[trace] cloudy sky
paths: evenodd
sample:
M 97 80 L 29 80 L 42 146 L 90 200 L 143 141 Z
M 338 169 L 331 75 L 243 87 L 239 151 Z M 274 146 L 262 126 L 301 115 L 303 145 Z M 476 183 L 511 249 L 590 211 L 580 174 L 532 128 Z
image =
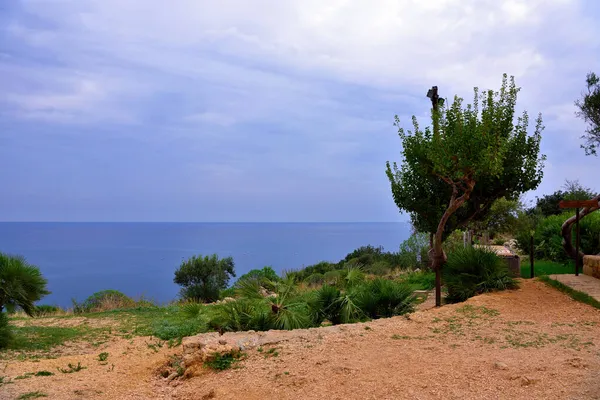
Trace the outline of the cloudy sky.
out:
M 518 106 L 534 115 L 542 111 L 546 127 L 541 148 L 548 157 L 543 184 L 528 198 L 560 188 L 566 177 L 600 190 L 597 174 L 600 158 L 586 157 L 580 147 L 584 124 L 575 118 L 573 101 L 582 93 L 586 72 L 600 70 L 600 2 L 593 0 L 328 0 L 219 0 L 13 0 L 0 2 L 0 221 L 405 221 L 393 203 L 385 172 L 385 160 L 400 161 L 399 139 L 392 124 L 395 113 L 408 125 L 413 114 L 426 120 L 430 105 L 424 94 L 431 85 L 438 85 L 442 95 L 471 97 L 473 87 L 498 88 L 503 71 L 515 76 L 522 89 Z

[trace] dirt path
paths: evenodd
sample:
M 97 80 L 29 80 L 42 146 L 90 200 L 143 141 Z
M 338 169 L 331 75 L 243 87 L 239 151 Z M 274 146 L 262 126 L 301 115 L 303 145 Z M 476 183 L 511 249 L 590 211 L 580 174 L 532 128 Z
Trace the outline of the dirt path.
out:
M 0 363 L 0 375 L 12 377 L 14 383 L 0 387 L 0 398 L 12 399 L 23 393 L 40 390 L 53 399 L 329 399 L 600 399 L 600 311 L 572 300 L 561 293 L 538 282 L 523 281 L 521 290 L 475 297 L 465 303 L 414 313 L 408 318 L 400 317 L 340 327 L 340 331 L 326 334 L 312 341 L 292 340 L 276 345 L 277 357 L 267 351 L 250 350 L 238 368 L 220 372 L 205 370 L 190 379 L 168 383 L 156 374 L 157 367 L 182 349 L 157 348 L 157 353 L 146 344 L 150 339 L 138 338 L 132 342 L 122 339 L 106 345 L 105 351 L 110 353 L 107 365 L 99 365 L 95 354 L 65 357 L 37 362 L 11 362 L 3 371 Z M 56 369 L 78 361 L 89 368 L 73 374 L 60 374 Z M 54 376 L 14 380 L 17 375 L 41 370 L 57 372 Z

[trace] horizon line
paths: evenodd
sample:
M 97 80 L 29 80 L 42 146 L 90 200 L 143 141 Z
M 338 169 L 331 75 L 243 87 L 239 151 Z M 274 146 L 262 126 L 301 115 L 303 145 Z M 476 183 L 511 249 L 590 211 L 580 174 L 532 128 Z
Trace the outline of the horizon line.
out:
M 166 223 L 199 224 L 283 224 L 281 223 L 290 224 L 353 224 L 362 223 L 366 224 L 371 223 L 410 223 L 410 221 L 32 221 L 34 220 L 29 221 L 0 221 L 0 223 L 74 223 L 72 224 L 81 223 L 140 223 Z

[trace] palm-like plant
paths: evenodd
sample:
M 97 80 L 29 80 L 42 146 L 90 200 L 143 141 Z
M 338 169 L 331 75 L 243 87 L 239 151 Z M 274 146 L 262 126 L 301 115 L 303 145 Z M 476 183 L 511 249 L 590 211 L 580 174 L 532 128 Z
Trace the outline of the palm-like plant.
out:
M 33 316 L 35 312 L 35 307 L 34 303 L 51 292 L 46 290 L 47 281 L 42 275 L 37 267 L 28 264 L 24 258 L 20 256 L 12 256 L 0 252 L 0 313 L 6 308 L 9 311 L 13 311 L 17 307 L 21 308 L 26 314 Z

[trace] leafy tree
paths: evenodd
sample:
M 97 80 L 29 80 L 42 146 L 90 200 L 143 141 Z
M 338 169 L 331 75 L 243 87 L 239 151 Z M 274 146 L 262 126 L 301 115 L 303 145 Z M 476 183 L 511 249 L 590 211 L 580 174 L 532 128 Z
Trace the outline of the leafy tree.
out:
M 175 272 L 174 282 L 182 287 L 181 292 L 181 296 L 186 299 L 191 299 L 208 302 L 216 301 L 219 297 L 219 291 L 227 287 L 231 277 L 235 277 L 234 262 L 231 257 L 224 258 L 220 260 L 215 253 L 211 256 L 194 256 L 183 262 Z
M 484 218 L 472 222 L 469 227 L 477 232 L 481 232 L 485 231 L 489 232 L 492 237 L 501 233 L 511 232 L 517 224 L 518 215 L 523 209 L 523 205 L 519 199 L 515 200 L 511 200 L 501 197 L 493 203 Z
M 576 115 L 584 120 L 588 125 L 586 130 L 586 134 L 581 137 L 586 141 L 581 147 L 585 150 L 586 155 L 597 154 L 596 150 L 600 142 L 600 78 L 595 73 L 591 72 L 586 75 L 587 93 L 582 93 L 582 98 L 574 102 L 578 109 Z
M 483 218 L 495 200 L 499 198 L 515 199 L 519 194 L 536 188 L 541 181 L 544 156 L 539 155 L 542 126 L 541 114 L 537 119 L 534 133 L 530 136 L 527 132 L 529 118 L 526 111 L 514 122 L 518 89 L 512 76 L 509 83 L 505 73 L 500 92 L 489 91 L 481 93 L 475 88 L 474 103 L 463 107 L 463 99 L 456 97 L 449 109 L 434 107 L 431 115 L 433 128 L 421 129 L 415 116 L 413 119 L 413 131 L 405 132 L 396 116 L 396 123 L 402 143 L 404 161 L 399 169 L 395 163 L 393 169 L 387 162 L 387 175 L 391 182 L 394 199 L 401 211 L 406 211 L 419 222 L 416 227 L 433 234 L 433 265 L 436 271 L 436 304 L 440 305 L 441 267 L 446 257 L 442 247 L 444 237 L 459 227 L 467 224 L 474 219 Z M 437 226 L 433 216 L 423 214 L 425 209 L 437 216 Z
M 566 180 L 562 190 L 558 190 L 551 194 L 546 195 L 537 198 L 535 207 L 529 209 L 528 214 L 532 214 L 537 211 L 545 217 L 562 214 L 564 210 L 560 208 L 559 203 L 563 200 L 587 200 L 599 195 L 590 188 L 586 188 L 581 185 L 578 180 Z
M 34 316 L 36 309 L 34 303 L 50 292 L 46 289 L 47 281 L 42 275 L 37 267 L 29 264 L 22 256 L 11 256 L 0 252 L 0 313 L 6 308 L 9 312 L 20 307 L 27 315 Z

